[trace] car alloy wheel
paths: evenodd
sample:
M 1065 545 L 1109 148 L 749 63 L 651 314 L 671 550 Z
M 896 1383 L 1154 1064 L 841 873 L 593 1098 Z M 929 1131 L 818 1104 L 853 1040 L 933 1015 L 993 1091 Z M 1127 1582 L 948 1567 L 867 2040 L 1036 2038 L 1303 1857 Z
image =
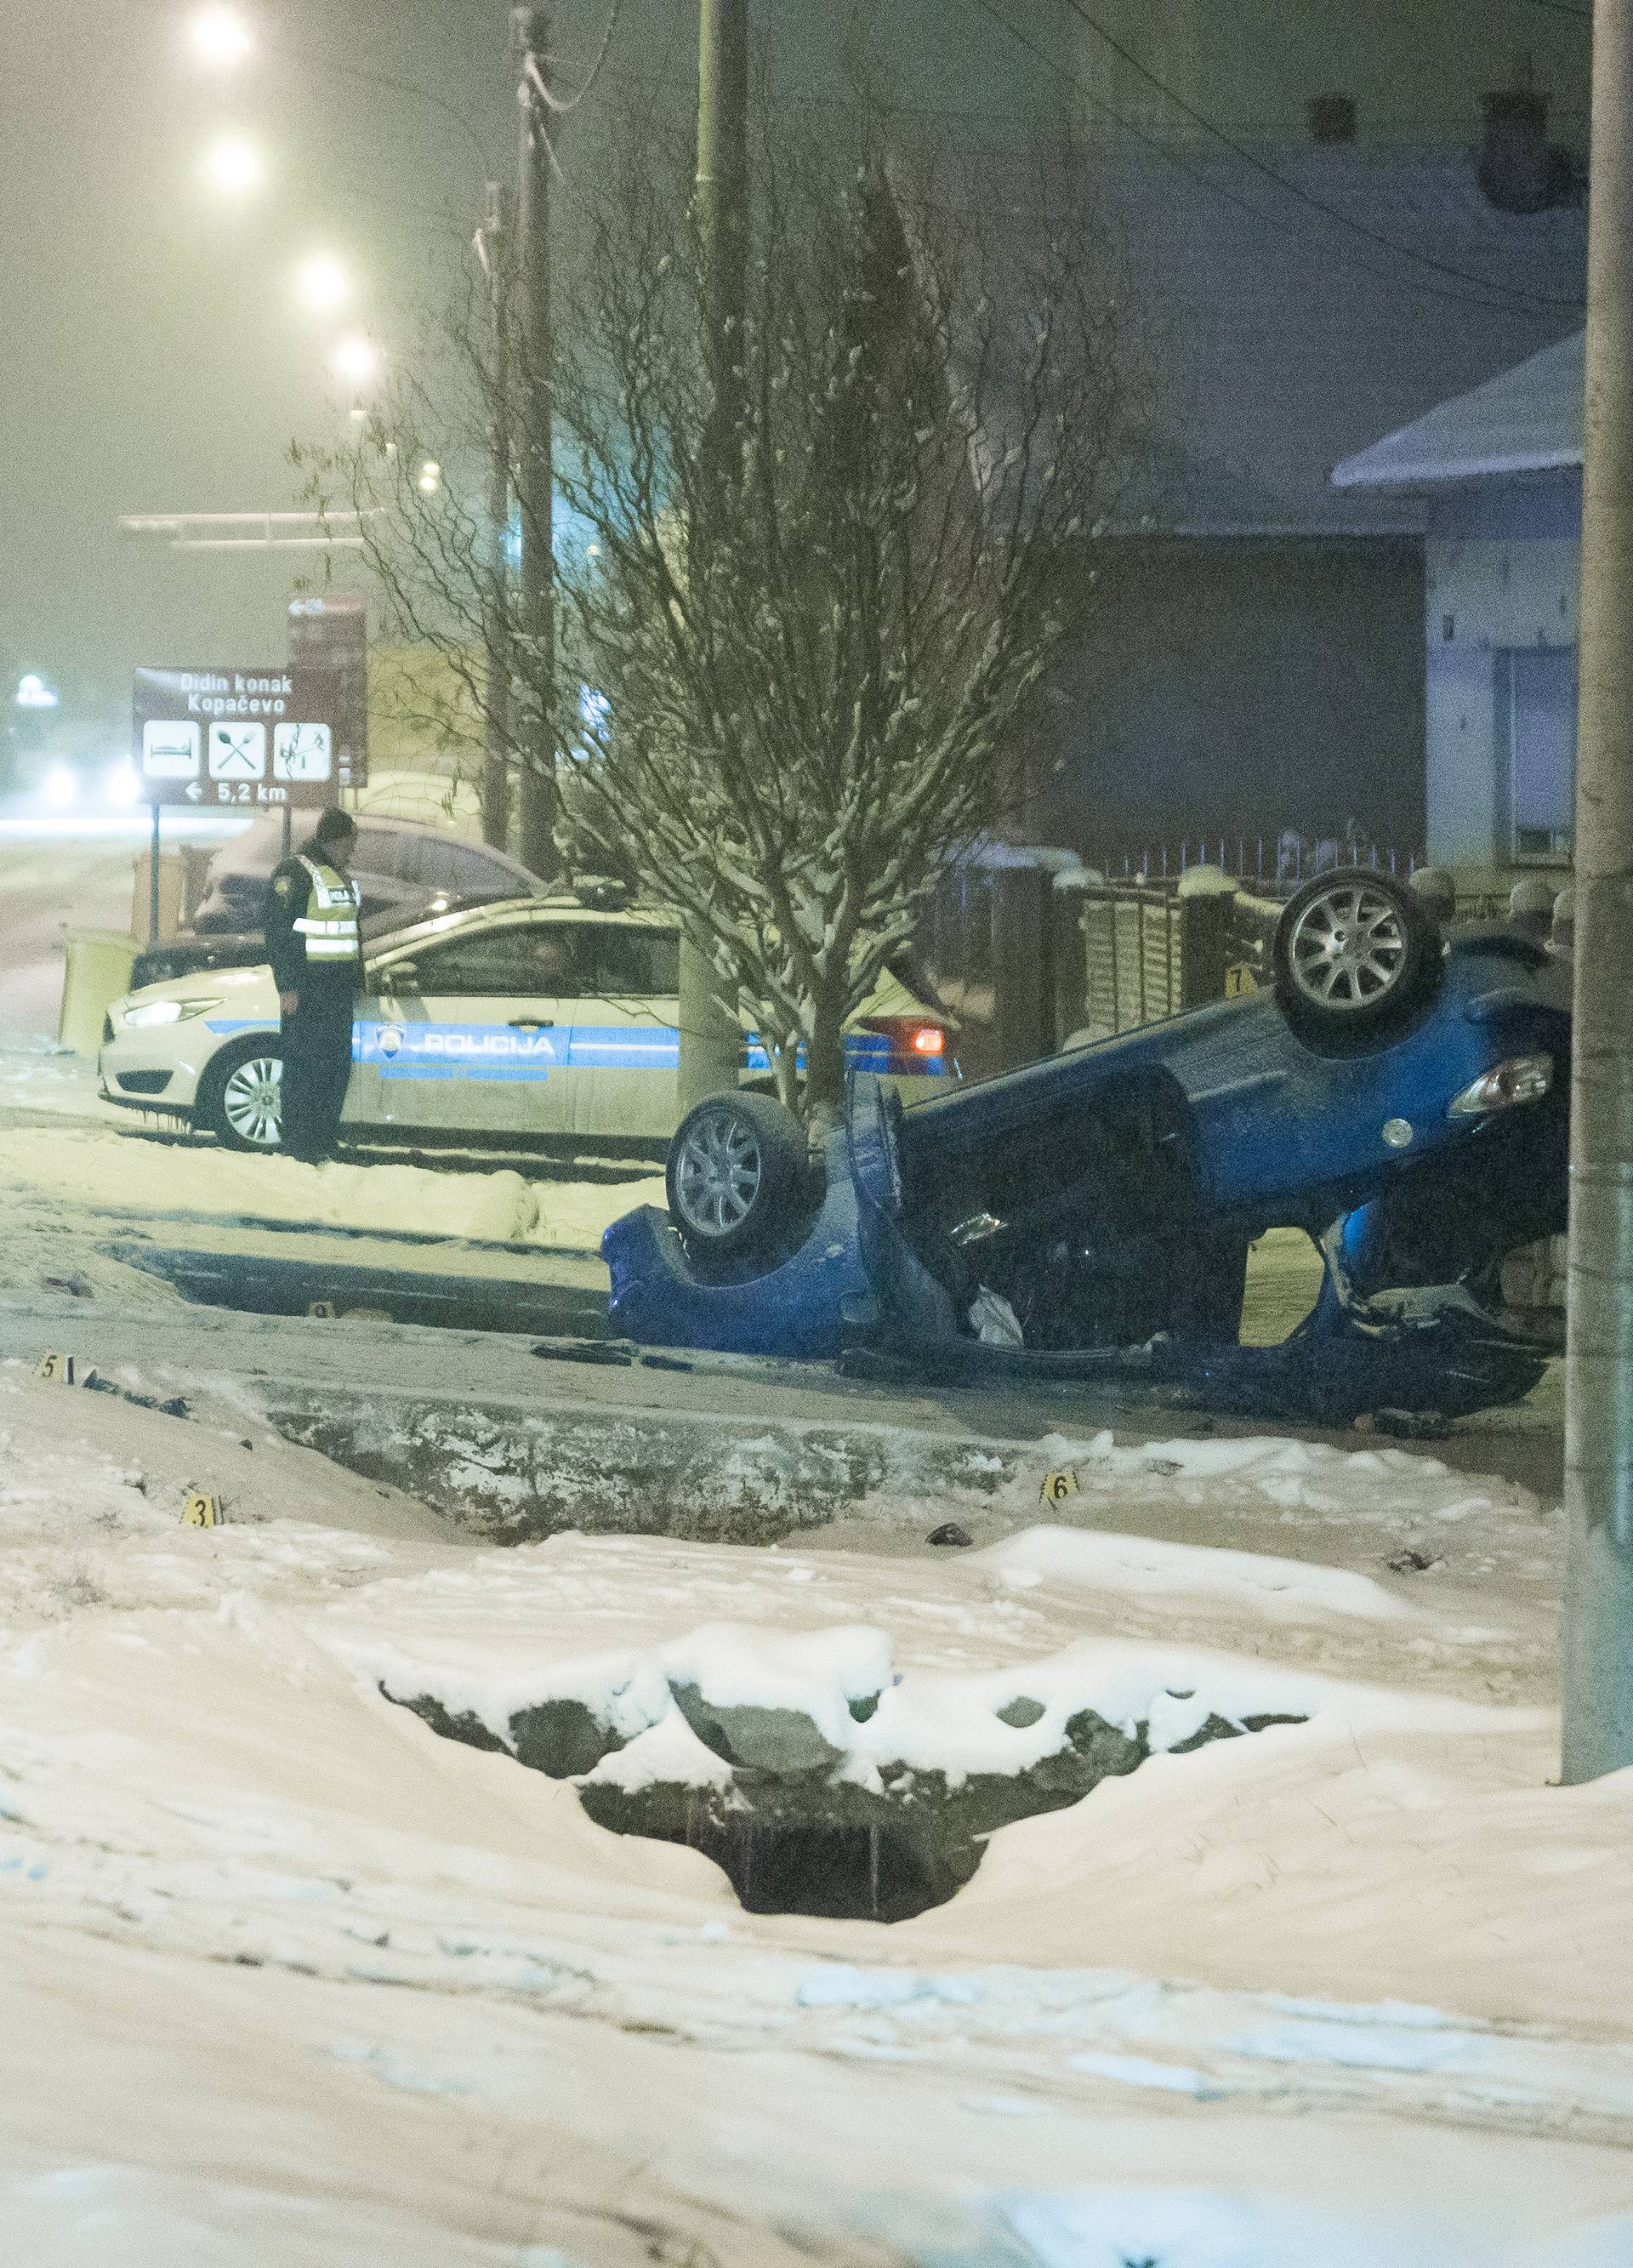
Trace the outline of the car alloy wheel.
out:
M 281 1140 L 283 1063 L 278 1057 L 252 1057 L 239 1064 L 228 1075 L 222 1091 L 221 1112 L 235 1136 L 246 1145 L 262 1149 L 276 1149 Z
M 725 1103 L 694 1115 L 677 1145 L 673 1160 L 673 1202 L 684 1228 L 699 1238 L 717 1241 L 739 1232 L 750 1215 L 761 1193 L 764 1170 L 761 1145 L 755 1129 L 741 1112 Z
M 1300 998 L 1319 1010 L 1340 1013 L 1377 1006 L 1398 987 L 1409 964 L 1409 943 L 1399 909 L 1390 895 L 1365 883 L 1346 880 L 1313 897 L 1294 918 L 1288 942 L 1288 966 L 1292 985 Z

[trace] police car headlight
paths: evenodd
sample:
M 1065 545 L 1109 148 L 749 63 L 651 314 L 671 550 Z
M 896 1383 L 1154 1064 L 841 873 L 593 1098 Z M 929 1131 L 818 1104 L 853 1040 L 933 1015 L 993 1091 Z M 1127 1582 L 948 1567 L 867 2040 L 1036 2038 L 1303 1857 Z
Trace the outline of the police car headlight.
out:
M 183 1020 L 191 1020 L 221 1005 L 217 999 L 190 999 L 183 1003 L 173 999 L 145 1003 L 125 1012 L 123 1020 L 127 1027 L 143 1027 L 170 1025 Z

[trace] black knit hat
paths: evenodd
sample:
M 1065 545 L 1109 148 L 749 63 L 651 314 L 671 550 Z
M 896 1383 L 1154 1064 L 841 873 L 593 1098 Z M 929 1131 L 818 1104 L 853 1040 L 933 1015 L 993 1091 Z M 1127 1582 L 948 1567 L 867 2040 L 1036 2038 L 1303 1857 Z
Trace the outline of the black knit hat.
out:
M 356 821 L 350 814 L 336 806 L 324 808 L 318 820 L 311 840 L 317 843 L 347 840 L 354 836 L 357 831 Z

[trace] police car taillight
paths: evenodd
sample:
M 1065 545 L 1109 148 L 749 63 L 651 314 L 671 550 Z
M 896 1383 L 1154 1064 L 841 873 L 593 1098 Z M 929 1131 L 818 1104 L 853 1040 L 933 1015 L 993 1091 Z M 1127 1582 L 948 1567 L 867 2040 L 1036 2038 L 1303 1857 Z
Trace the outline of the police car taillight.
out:
M 1457 1095 L 1448 1106 L 1448 1116 L 1469 1116 L 1488 1115 L 1544 1098 L 1553 1087 L 1554 1061 L 1546 1054 L 1507 1059 L 1481 1075 Z
M 943 1071 L 948 1036 L 943 1027 L 914 1016 L 862 1020 L 862 1028 L 884 1037 L 889 1043 L 889 1072 L 897 1076 Z

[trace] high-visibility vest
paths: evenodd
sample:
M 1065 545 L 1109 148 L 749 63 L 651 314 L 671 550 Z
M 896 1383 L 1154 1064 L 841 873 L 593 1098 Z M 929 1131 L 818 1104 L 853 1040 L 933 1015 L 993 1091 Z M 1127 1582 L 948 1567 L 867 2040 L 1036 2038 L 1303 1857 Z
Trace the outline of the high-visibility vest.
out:
M 294 930 L 304 937 L 307 964 L 360 960 L 360 939 L 357 893 L 355 883 L 302 856 L 298 860 L 309 874 L 312 884 L 305 915 L 294 922 Z

